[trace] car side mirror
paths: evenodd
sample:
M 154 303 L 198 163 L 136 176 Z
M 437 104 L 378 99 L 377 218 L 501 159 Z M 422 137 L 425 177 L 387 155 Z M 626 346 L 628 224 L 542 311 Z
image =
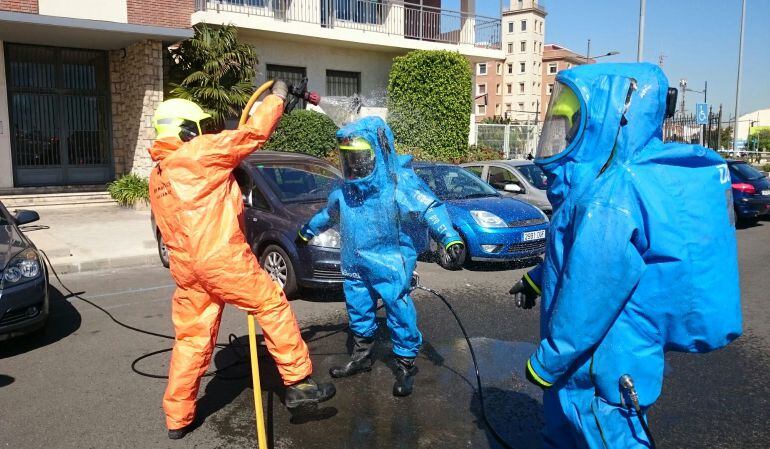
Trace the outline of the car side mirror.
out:
M 503 190 L 507 192 L 519 193 L 523 193 L 523 189 L 517 184 L 506 184 Z
M 252 192 L 250 191 L 247 193 L 243 193 L 242 196 L 244 204 L 247 207 L 253 207 L 252 196 Z
M 38 213 L 34 211 L 30 210 L 17 210 L 14 217 L 17 225 L 22 225 L 38 221 L 40 218 Z

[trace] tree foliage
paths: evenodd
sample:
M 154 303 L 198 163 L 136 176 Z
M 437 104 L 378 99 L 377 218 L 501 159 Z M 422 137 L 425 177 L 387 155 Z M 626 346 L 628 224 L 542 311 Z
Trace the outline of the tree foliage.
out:
M 470 116 L 472 112 L 472 76 L 469 62 L 464 56 L 450 51 L 416 50 L 404 56 L 396 57 L 390 73 L 388 92 L 388 120 L 398 143 L 409 148 L 420 148 L 424 153 L 443 160 L 459 159 L 468 149 L 468 137 L 470 129 Z
M 278 126 L 263 148 L 266 150 L 304 153 L 323 158 L 329 154 L 336 146 L 336 133 L 338 128 L 330 118 L 323 114 L 309 110 L 296 109 L 291 113 L 283 117 Z
M 223 128 L 225 119 L 238 117 L 254 90 L 253 82 L 256 74 L 257 55 L 251 46 L 237 42 L 237 29 L 232 25 L 217 27 L 202 24 L 194 27 L 195 36 L 184 41 L 176 48 L 171 51 L 172 64 L 170 68 L 171 93 L 173 97 L 185 99 L 195 102 L 211 115 L 220 128 Z

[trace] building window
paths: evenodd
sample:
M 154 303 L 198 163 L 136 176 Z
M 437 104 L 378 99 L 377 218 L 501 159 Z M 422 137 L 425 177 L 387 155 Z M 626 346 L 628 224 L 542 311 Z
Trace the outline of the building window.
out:
M 483 95 L 487 93 L 487 91 L 486 87 L 487 87 L 486 83 L 482 84 L 478 84 L 477 87 L 477 95 Z
M 551 95 L 553 91 L 554 87 L 554 84 L 549 83 L 547 86 L 547 95 Z
M 518 104 L 519 108 L 520 111 L 524 111 L 524 105 L 526 105 L 522 102 L 521 102 Z
M 477 115 L 486 115 L 486 105 L 484 104 L 477 104 Z
M 508 23 L 508 31 L 509 33 L 513 33 L 514 31 L 514 21 L 512 21 Z
M 497 75 L 502 75 L 502 63 L 497 63 L 496 67 L 496 71 Z
M 501 95 L 502 93 L 501 85 L 499 84 L 497 84 L 496 87 L 496 93 L 497 95 Z
M 508 70 L 508 74 L 513 74 L 513 65 L 512 63 L 508 63 L 507 66 Z
M 486 75 L 487 73 L 487 64 L 485 63 L 478 63 L 477 66 L 477 75 Z
M 507 94 L 512 94 L 512 84 L 510 83 L 508 84 L 507 85 Z
M 549 63 L 548 66 L 548 74 L 556 74 L 558 70 L 557 65 L 557 63 Z
M 527 22 L 526 20 L 522 20 L 521 23 L 521 30 L 522 32 L 527 30 Z
M 520 51 L 522 52 L 526 52 L 527 50 L 526 51 L 527 44 L 526 46 L 526 41 L 521 41 L 520 44 Z
M 331 96 L 339 96 L 350 97 L 361 93 L 361 72 L 352 72 L 333 70 L 326 70 L 326 95 Z
M 539 64 L 535 61 L 533 61 L 533 72 L 537 73 L 537 64 Z
M 520 84 L 519 82 L 519 92 L 520 94 L 524 94 L 525 92 L 525 83 L 521 82 Z
M 501 106 L 500 104 L 496 104 L 495 107 L 495 113 L 496 115 L 500 115 L 501 111 Z
M 512 110 L 512 106 L 509 102 L 505 107 L 507 112 L 513 111 Z
M 293 84 L 296 85 L 300 84 L 303 79 L 307 76 L 305 67 L 301 67 L 267 64 L 267 71 L 266 75 L 267 79 L 281 79 L 289 85 Z
M 520 73 L 525 73 L 526 71 L 526 64 L 525 62 L 521 62 L 520 65 Z
M 513 53 L 513 43 L 508 43 L 508 53 L 511 54 Z

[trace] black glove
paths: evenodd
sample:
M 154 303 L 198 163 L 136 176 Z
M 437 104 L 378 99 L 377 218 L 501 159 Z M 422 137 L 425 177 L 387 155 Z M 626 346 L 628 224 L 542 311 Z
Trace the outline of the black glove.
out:
M 272 94 L 276 95 L 284 100 L 287 98 L 289 91 L 287 84 L 281 80 L 276 80 L 273 85 L 271 90 Z
M 514 295 L 514 299 L 518 307 L 525 309 L 533 308 L 536 304 L 536 299 L 540 296 L 526 279 L 522 278 L 510 289 L 509 294 Z
M 464 258 L 465 252 L 465 247 L 463 243 L 459 242 L 455 242 L 448 246 L 446 249 L 447 254 L 452 264 L 459 266 L 461 262 Z

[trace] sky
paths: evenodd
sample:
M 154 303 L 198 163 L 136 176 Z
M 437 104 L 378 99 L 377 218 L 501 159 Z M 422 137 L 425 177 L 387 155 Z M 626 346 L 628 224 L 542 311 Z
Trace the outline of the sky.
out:
M 678 87 L 679 79 L 686 78 L 690 89 L 703 91 L 704 82 L 708 82 L 708 103 L 717 107 L 723 104 L 725 120 L 733 116 L 736 88 L 741 6 L 741 0 L 647 0 L 644 52 L 644 61 L 658 63 L 660 55 L 664 55 L 663 68 L 673 87 Z M 596 55 L 618 50 L 620 55 L 598 59 L 602 62 L 631 62 L 636 61 L 639 12 L 639 0 L 544 0 L 540 2 L 548 12 L 546 19 L 546 43 L 560 44 L 582 54 L 586 52 L 587 40 L 591 38 L 591 54 Z M 739 114 L 770 107 L 770 0 L 747 0 L 742 81 Z M 499 18 L 499 0 L 476 0 L 477 14 Z M 686 108 L 691 111 L 696 103 L 703 100 L 703 94 L 687 93 Z

